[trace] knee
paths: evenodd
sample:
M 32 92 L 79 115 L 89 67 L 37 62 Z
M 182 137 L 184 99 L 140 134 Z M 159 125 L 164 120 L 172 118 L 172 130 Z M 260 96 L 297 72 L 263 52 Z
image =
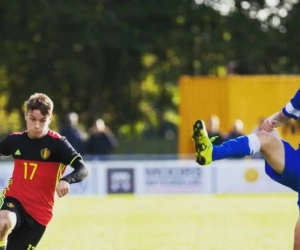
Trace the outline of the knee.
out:
M 278 139 L 274 136 L 268 132 L 264 131 L 259 131 L 257 134 L 258 137 L 260 141 L 261 145 L 261 150 L 265 150 L 263 149 L 268 148 L 272 145 L 274 145 L 274 140 L 278 141 Z
M 0 232 L 2 232 L 2 234 L 9 233 L 14 227 L 16 223 L 16 214 L 12 212 L 4 210 L 3 210 L 1 211 L 0 212 Z

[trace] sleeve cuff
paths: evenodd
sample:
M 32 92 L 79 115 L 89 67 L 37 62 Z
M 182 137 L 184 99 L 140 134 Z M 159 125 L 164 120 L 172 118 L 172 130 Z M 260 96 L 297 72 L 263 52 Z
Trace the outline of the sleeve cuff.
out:
M 287 117 L 297 120 L 298 118 L 299 117 L 293 114 L 288 113 L 286 109 L 286 108 L 285 106 L 282 110 L 282 113 Z

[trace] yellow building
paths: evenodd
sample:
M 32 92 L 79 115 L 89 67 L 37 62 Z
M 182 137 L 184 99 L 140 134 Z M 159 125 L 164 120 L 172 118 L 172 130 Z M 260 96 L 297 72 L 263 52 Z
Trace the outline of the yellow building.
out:
M 180 79 L 180 97 L 179 114 L 180 118 L 178 152 L 181 154 L 194 154 L 193 145 L 191 139 L 191 134 L 193 123 L 198 119 L 202 119 L 206 122 L 212 113 L 219 116 L 221 122 L 220 126 L 221 132 L 228 132 L 235 119 L 241 119 L 244 123 L 244 130 L 246 134 L 250 133 L 257 124 L 260 117 L 267 117 L 273 113 L 280 110 L 292 97 L 300 86 L 300 76 L 289 76 L 281 75 L 279 76 L 230 76 L 222 78 L 216 77 L 193 77 L 185 76 Z M 294 122 L 284 128 L 280 128 L 279 131 L 283 139 L 287 140 L 296 148 L 300 140 L 300 132 Z

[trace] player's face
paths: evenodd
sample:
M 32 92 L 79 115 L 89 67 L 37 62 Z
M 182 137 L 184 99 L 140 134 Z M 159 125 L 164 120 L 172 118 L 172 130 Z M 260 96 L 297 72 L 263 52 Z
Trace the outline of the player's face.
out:
M 27 128 L 28 135 L 30 138 L 37 139 L 42 137 L 47 134 L 51 120 L 52 116 L 43 116 L 39 110 L 29 110 L 25 112 L 25 117 Z

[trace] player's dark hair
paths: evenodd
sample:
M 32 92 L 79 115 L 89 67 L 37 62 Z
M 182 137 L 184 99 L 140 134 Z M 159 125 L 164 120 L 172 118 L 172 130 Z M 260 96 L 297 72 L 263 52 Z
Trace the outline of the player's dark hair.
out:
M 40 111 L 42 115 L 46 116 L 51 115 L 54 107 L 54 105 L 51 99 L 46 95 L 42 93 L 36 93 L 32 95 L 31 95 L 27 101 L 25 101 L 25 111 L 32 110 L 38 110 Z

